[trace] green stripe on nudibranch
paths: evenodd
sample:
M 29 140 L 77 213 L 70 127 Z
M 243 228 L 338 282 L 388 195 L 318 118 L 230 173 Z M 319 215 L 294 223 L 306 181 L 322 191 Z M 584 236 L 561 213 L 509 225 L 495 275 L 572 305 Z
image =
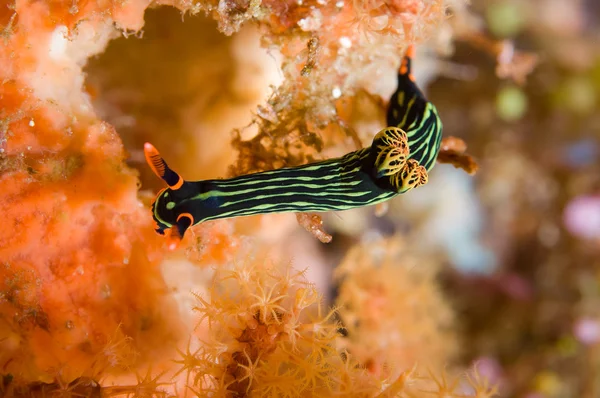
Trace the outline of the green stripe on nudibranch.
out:
M 388 104 L 387 121 L 388 127 L 376 134 L 370 146 L 347 154 L 342 157 L 295 167 L 283 168 L 226 179 L 186 181 L 170 168 L 152 145 L 147 143 L 144 148 L 147 161 L 154 172 L 170 186 L 160 191 L 152 205 L 152 212 L 158 234 L 164 234 L 166 230 L 174 243 L 181 238 L 190 226 L 207 221 L 225 218 L 280 212 L 320 212 L 345 210 L 379 203 L 426 183 L 428 178 L 427 172 L 434 166 L 441 142 L 442 124 L 435 106 L 427 101 L 416 85 L 410 71 L 412 50 L 408 50 L 398 74 L 398 87 Z

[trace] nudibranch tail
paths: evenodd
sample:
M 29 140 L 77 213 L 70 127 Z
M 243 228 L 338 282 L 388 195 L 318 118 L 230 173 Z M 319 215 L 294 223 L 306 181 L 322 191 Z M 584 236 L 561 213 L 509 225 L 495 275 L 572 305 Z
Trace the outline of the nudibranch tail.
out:
M 144 152 L 147 163 L 157 176 L 165 181 L 171 189 L 175 190 L 179 189 L 183 185 L 184 181 L 180 175 L 168 167 L 167 163 L 163 159 L 157 149 L 151 143 L 144 143 Z
M 412 72 L 411 64 L 413 59 L 415 55 L 415 49 L 414 45 L 409 45 L 402 60 L 398 73 L 399 74 L 408 76 L 409 79 L 414 82 L 415 78 Z

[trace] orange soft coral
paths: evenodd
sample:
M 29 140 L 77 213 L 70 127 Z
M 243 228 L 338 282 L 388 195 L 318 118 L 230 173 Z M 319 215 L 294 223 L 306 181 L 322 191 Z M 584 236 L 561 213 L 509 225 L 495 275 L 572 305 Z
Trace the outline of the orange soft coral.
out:
M 78 144 L 71 142 L 55 154 L 47 154 L 39 145 L 35 148 L 43 154 L 27 157 L 27 170 L 11 170 L 2 174 L 3 189 L 0 204 L 7 228 L 0 230 L 0 255 L 5 265 L 0 272 L 0 292 L 9 299 L 0 304 L 1 311 L 10 328 L 25 338 L 18 347 L 2 350 L 1 358 L 5 371 L 29 375 L 34 378 L 51 376 L 55 368 L 69 364 L 69 370 L 63 370 L 63 377 L 77 376 L 95 361 L 109 338 L 120 324 L 127 335 L 135 337 L 139 348 L 176 332 L 171 327 L 173 320 L 160 313 L 171 305 L 160 297 L 165 288 L 156 263 L 158 253 L 148 251 L 149 244 L 157 246 L 146 211 L 136 200 L 136 177 L 122 165 L 123 155 L 118 139 L 110 126 L 99 124 L 80 130 L 73 130 L 74 135 L 87 137 Z M 37 115 L 37 136 L 43 137 L 44 119 Z M 8 139 L 6 163 L 11 161 L 13 140 Z M 12 124 L 16 136 L 20 127 Z
M 332 313 L 323 313 L 321 299 L 315 288 L 304 279 L 303 273 L 290 268 L 282 272 L 259 261 L 245 262 L 230 269 L 218 270 L 208 297 L 198 296 L 199 321 L 205 323 L 209 333 L 203 345 L 192 354 L 189 349 L 182 355 L 180 372 L 186 372 L 186 380 L 193 380 L 189 386 L 200 395 L 209 391 L 218 391 L 222 394 L 235 394 L 244 396 L 252 392 L 258 396 L 269 395 L 286 395 L 290 392 L 317 391 L 327 388 L 329 373 L 326 359 L 333 353 L 332 343 L 337 334 L 337 325 L 330 320 Z
M 137 200 L 137 174 L 125 166 L 125 154 L 119 137 L 111 126 L 96 119 L 82 86 L 81 61 L 107 43 L 113 34 L 97 12 L 98 4 L 90 2 L 78 9 L 78 25 L 58 2 L 17 2 L 11 7 L 18 17 L 10 17 L 0 50 L 0 120 L 0 184 L 0 207 L 5 227 L 0 230 L 0 362 L 3 372 L 18 375 L 20 382 L 39 380 L 67 384 L 81 375 L 97 376 L 98 371 L 117 372 L 146 360 L 163 349 L 155 343 L 175 339 L 179 329 L 178 320 L 169 314 L 175 304 L 165 296 L 165 286 L 157 264 L 161 257 L 159 242 L 153 234 L 148 210 Z M 114 343 L 115 331 L 120 331 L 126 344 Z M 133 350 L 143 352 L 140 356 L 130 355 Z
M 207 333 L 197 341 L 190 341 L 177 360 L 178 368 L 176 374 L 196 397 L 213 393 L 220 396 L 292 397 L 307 396 L 375 397 L 423 397 L 430 396 L 463 397 L 495 397 L 495 388 L 476 372 L 465 381 L 472 387 L 466 389 L 460 384 L 461 378 L 414 364 L 415 359 L 434 354 L 433 362 L 444 363 L 450 357 L 441 353 L 439 344 L 430 347 L 432 336 L 442 343 L 453 344 L 441 331 L 426 331 L 422 337 L 410 336 L 414 328 L 406 323 L 389 324 L 388 315 L 377 312 L 367 315 L 370 330 L 379 325 L 381 333 L 354 339 L 349 348 L 355 355 L 339 348 L 344 342 L 334 309 L 326 312 L 319 293 L 305 280 L 304 273 L 288 267 L 281 270 L 263 261 L 248 257 L 232 267 L 218 270 L 206 295 L 197 295 L 198 327 Z M 418 310 L 425 310 L 427 289 L 420 285 L 412 299 L 408 299 L 401 313 L 409 316 L 408 322 L 418 320 Z M 413 344 L 421 338 L 422 342 L 409 348 L 387 337 L 394 332 L 407 338 Z M 389 351 L 374 349 L 377 344 L 386 344 Z M 385 371 L 374 370 L 377 363 L 385 367 Z M 348 332 L 355 336 L 357 328 L 353 325 Z M 427 324 L 427 316 L 422 316 L 421 326 Z M 412 361 L 413 365 L 403 370 L 404 366 Z M 424 307 L 419 304 L 419 299 L 425 300 Z M 361 273 L 360 277 L 368 283 L 368 279 Z M 340 308 L 342 313 L 348 313 L 348 309 Z M 383 341 L 369 340 L 382 337 Z M 366 292 L 358 295 L 364 297 Z
M 445 302 L 435 282 L 434 263 L 420 260 L 420 256 L 408 254 L 408 247 L 397 238 L 377 243 L 373 242 L 353 247 L 336 271 L 336 276 L 341 282 L 337 303 L 340 307 L 340 316 L 347 331 L 347 337 L 343 342 L 344 346 L 375 373 L 383 375 L 391 369 L 409 370 L 417 363 L 444 364 L 450 362 L 455 351 L 456 341 L 451 328 L 453 322 L 452 311 Z

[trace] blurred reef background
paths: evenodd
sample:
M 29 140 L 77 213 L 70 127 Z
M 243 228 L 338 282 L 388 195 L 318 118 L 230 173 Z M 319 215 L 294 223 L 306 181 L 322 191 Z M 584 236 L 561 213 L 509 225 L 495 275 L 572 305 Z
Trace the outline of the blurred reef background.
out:
M 600 397 L 600 3 L 596 0 L 156 0 L 0 0 L 0 323 L 0 397 L 329 397 Z M 367 145 L 385 123 L 385 105 L 396 87 L 396 71 L 407 45 L 417 44 L 413 66 L 418 84 L 437 107 L 444 124 L 444 136 L 463 139 L 479 169 L 473 176 L 450 164 L 437 164 L 426 185 L 377 207 L 317 215 L 278 214 L 213 221 L 192 228 L 176 252 L 168 252 L 163 238 L 154 233 L 149 205 L 162 184 L 145 164 L 142 144 L 152 141 L 173 168 L 189 180 L 228 177 L 339 156 Z

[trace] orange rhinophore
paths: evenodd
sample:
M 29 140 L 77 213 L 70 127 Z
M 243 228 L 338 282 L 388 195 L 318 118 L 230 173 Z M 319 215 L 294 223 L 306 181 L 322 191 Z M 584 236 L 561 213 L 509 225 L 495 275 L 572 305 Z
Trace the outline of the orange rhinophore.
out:
M 169 250 L 175 250 L 180 242 L 186 229 L 193 224 L 193 216 L 189 213 L 181 213 L 177 219 L 177 225 L 181 225 L 183 229 L 173 229 L 171 224 L 168 224 L 157 217 L 156 212 L 158 198 L 166 197 L 170 194 L 172 195 L 183 187 L 185 182 L 181 176 L 170 168 L 161 156 L 157 149 L 151 143 L 145 143 L 144 148 L 144 152 L 147 163 L 156 175 L 167 183 L 169 192 L 165 194 L 167 188 L 160 190 L 152 204 L 152 211 L 155 224 L 155 231 L 160 234 L 166 236 Z M 167 201 L 165 205 L 168 210 L 171 202 Z
M 144 152 L 146 160 L 148 164 L 156 175 L 167 183 L 171 189 L 176 190 L 182 186 L 184 181 L 177 173 L 170 169 L 156 148 L 151 143 L 144 143 Z

